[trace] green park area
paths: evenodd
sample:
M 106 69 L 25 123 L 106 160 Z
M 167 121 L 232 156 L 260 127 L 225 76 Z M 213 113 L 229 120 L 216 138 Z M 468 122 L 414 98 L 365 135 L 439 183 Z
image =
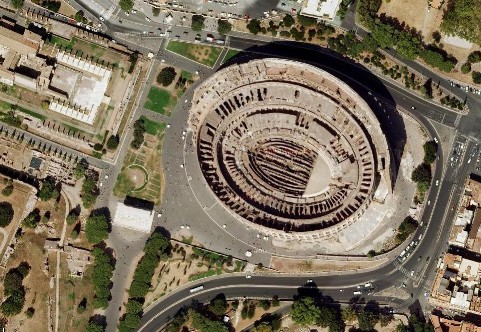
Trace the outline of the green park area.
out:
M 218 47 L 183 42 L 170 40 L 167 46 L 167 50 L 178 54 L 192 60 L 207 66 L 213 67 L 222 51 L 222 48 Z
M 160 114 L 165 114 L 170 112 L 177 102 L 177 98 L 173 97 L 170 92 L 164 89 L 152 86 L 149 91 L 146 102 L 145 101 L 144 108 L 145 108 Z
M 166 124 L 161 122 L 152 121 L 143 115 L 134 125 L 134 136 L 127 153 L 120 173 L 117 178 L 113 192 L 115 196 L 122 198 L 128 195 L 150 201 L 158 204 L 161 198 L 163 182 L 163 172 L 161 166 L 162 144 L 163 134 Z

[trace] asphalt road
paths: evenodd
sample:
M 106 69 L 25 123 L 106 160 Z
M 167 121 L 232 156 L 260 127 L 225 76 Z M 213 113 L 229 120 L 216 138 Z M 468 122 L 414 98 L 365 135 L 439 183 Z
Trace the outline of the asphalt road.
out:
M 405 309 L 428 290 L 435 265 L 440 254 L 447 249 L 447 240 L 454 212 L 450 207 L 456 203 L 462 188 L 462 184 L 468 171 L 465 159 L 448 170 L 440 163 L 436 168 L 433 178 L 440 179 L 439 186 L 433 185 L 427 199 L 431 203 L 425 207 L 422 225 L 413 238 L 422 240 L 408 259 L 401 264 L 397 259 L 391 263 L 375 271 L 359 273 L 353 275 L 309 277 L 318 285 L 321 292 L 341 301 L 347 301 L 352 297 L 355 286 L 370 281 L 374 283 L 377 292 L 394 286 L 399 288 L 402 284 L 406 284 L 405 290 L 413 296 L 404 302 L 396 297 L 381 297 L 374 295 L 363 295 L 367 299 L 376 299 L 382 303 L 391 304 L 399 309 Z M 237 48 L 246 49 L 265 55 L 282 56 L 299 59 L 309 62 L 314 58 L 327 70 L 343 79 L 365 97 L 368 89 L 381 98 L 394 102 L 397 106 L 410 111 L 425 127 L 433 138 L 440 139 L 430 121 L 442 123 L 448 126 L 455 127 L 459 117 L 458 114 L 436 106 L 423 99 L 418 98 L 388 81 L 383 81 L 381 87 L 378 79 L 355 64 L 348 62 L 335 55 L 327 54 L 320 58 L 320 53 L 308 50 L 300 51 L 286 44 L 280 45 L 254 46 L 248 41 L 232 39 L 230 44 L 235 43 Z M 204 285 L 204 291 L 191 295 L 188 288 L 184 288 L 170 295 L 146 312 L 142 324 L 141 331 L 155 331 L 165 324 L 183 305 L 188 305 L 192 299 L 202 301 L 207 300 L 220 293 L 224 293 L 228 298 L 243 297 L 270 297 L 275 294 L 283 298 L 292 298 L 306 281 L 305 276 L 253 276 L 250 280 L 243 276 L 232 276 L 228 275 L 220 279 L 200 281 L 189 286 Z M 439 150 L 439 162 L 445 159 L 444 153 L 449 153 L 450 146 L 447 151 Z M 445 171 L 452 175 L 443 178 Z
M 373 282 L 377 291 L 407 283 L 405 290 L 413 296 L 405 301 L 394 298 L 363 294 L 366 299 L 375 299 L 383 303 L 390 303 L 397 308 L 403 309 L 410 305 L 417 299 L 421 299 L 429 286 L 437 258 L 447 247 L 447 239 L 455 211 L 452 206 L 457 204 L 465 178 L 473 168 L 473 163 L 468 163 L 468 156 L 466 152 L 455 166 L 438 164 L 433 179 L 440 179 L 439 186 L 433 185 L 426 200 L 431 203 L 426 206 L 423 217 L 423 226 L 419 228 L 415 237 L 422 236 L 422 240 L 407 260 L 401 264 L 397 259 L 375 271 L 358 273 L 353 275 L 344 274 L 335 278 L 328 276 L 311 277 L 318 286 L 322 293 L 341 301 L 351 299 L 354 286 L 369 281 Z M 478 123 L 480 99 L 476 96 L 466 94 L 460 90 L 453 91 L 460 97 L 467 99 L 472 109 L 470 114 L 462 117 L 455 113 L 436 106 L 422 99 L 413 96 L 407 91 L 385 80 L 376 79 L 360 66 L 345 59 L 341 61 L 340 55 L 330 54 L 329 50 L 309 50 L 310 46 L 301 49 L 291 47 L 290 43 L 276 43 L 268 45 L 257 37 L 256 40 L 232 37 L 229 42 L 232 47 L 275 56 L 293 57 L 308 62 L 322 59 L 322 67 L 335 75 L 339 75 L 357 90 L 368 89 L 374 91 L 375 95 L 393 102 L 400 107 L 412 111 L 414 116 L 426 127 L 432 137 L 438 136 L 430 121 L 434 121 L 455 128 L 457 132 L 456 141 L 464 141 L 467 152 L 476 145 L 481 135 Z M 194 298 L 199 301 L 205 301 L 222 292 L 229 298 L 240 297 L 270 297 L 275 294 L 283 298 L 290 298 L 299 292 L 306 281 L 305 276 L 254 276 L 248 280 L 244 276 L 226 275 L 219 279 L 198 281 L 188 287 L 203 284 L 204 291 L 191 295 L 188 288 L 183 288 L 171 294 L 145 313 L 140 331 L 154 331 L 165 324 L 181 306 L 188 304 Z M 105 27 L 109 33 L 131 31 L 140 32 L 140 25 L 156 29 L 160 23 L 145 24 L 138 16 L 123 20 L 122 27 L 113 22 L 107 22 Z M 426 69 L 417 63 L 406 61 L 406 64 L 445 87 L 450 89 L 443 77 Z M 440 161 L 444 160 L 444 154 L 450 154 L 451 147 L 447 147 L 446 151 L 440 149 Z M 177 132 L 172 135 L 172 141 L 180 137 Z M 175 33 L 186 27 L 174 27 Z M 111 14 L 115 16 L 119 12 L 114 10 Z M 309 292 L 316 288 L 308 288 Z M 180 116 L 177 121 L 181 122 Z

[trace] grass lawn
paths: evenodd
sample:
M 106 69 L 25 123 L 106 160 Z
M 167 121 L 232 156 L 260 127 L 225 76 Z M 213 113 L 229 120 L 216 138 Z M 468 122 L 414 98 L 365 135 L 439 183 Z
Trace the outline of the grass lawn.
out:
M 213 67 L 217 60 L 223 48 L 196 44 L 170 40 L 167 46 L 167 50 L 178 54 L 205 65 L 211 67 Z
M 238 54 L 242 52 L 242 51 L 234 49 L 229 49 L 226 54 L 222 62 L 223 63 L 225 63 Z
M 163 131 L 165 129 L 166 125 L 165 123 L 160 122 L 156 122 L 151 120 L 144 116 L 141 116 L 141 119 L 143 119 L 146 131 L 148 134 L 155 135 L 160 134 L 159 131 Z
M 192 79 L 192 73 L 188 72 L 189 71 L 182 70 L 181 75 L 182 78 L 188 81 Z
M 18 109 L 18 110 L 22 112 L 30 115 L 43 121 L 44 120 L 46 119 L 46 116 L 42 115 L 30 110 L 19 106 Z
M 164 114 L 172 108 L 176 103 L 176 98 L 171 95 L 167 90 L 162 89 L 152 86 L 149 91 L 147 99 L 144 105 L 144 108 L 148 109 L 157 113 Z
M 76 38 L 72 38 L 71 40 L 67 40 L 67 39 L 56 36 L 52 36 L 50 39 L 50 43 L 52 44 L 56 44 L 60 47 L 69 50 L 71 50 L 77 41 Z

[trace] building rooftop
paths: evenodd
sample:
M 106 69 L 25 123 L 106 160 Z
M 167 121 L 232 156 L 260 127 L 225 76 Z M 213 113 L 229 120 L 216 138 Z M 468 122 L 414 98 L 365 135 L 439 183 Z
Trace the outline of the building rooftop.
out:
M 154 212 L 150 210 L 141 209 L 127 205 L 121 202 L 118 202 L 113 220 L 113 224 L 121 227 L 143 232 L 150 232 L 152 225 L 154 216 Z
M 307 0 L 304 4 L 303 8 L 301 10 L 301 14 L 318 18 L 327 19 L 333 19 L 336 15 L 340 4 L 342 0 Z

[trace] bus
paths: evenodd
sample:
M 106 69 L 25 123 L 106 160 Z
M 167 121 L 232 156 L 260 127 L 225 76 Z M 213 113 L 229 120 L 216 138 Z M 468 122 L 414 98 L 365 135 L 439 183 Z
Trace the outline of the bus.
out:
M 190 289 L 190 292 L 191 294 L 199 291 L 203 290 L 204 286 L 203 288 L 203 285 Z

